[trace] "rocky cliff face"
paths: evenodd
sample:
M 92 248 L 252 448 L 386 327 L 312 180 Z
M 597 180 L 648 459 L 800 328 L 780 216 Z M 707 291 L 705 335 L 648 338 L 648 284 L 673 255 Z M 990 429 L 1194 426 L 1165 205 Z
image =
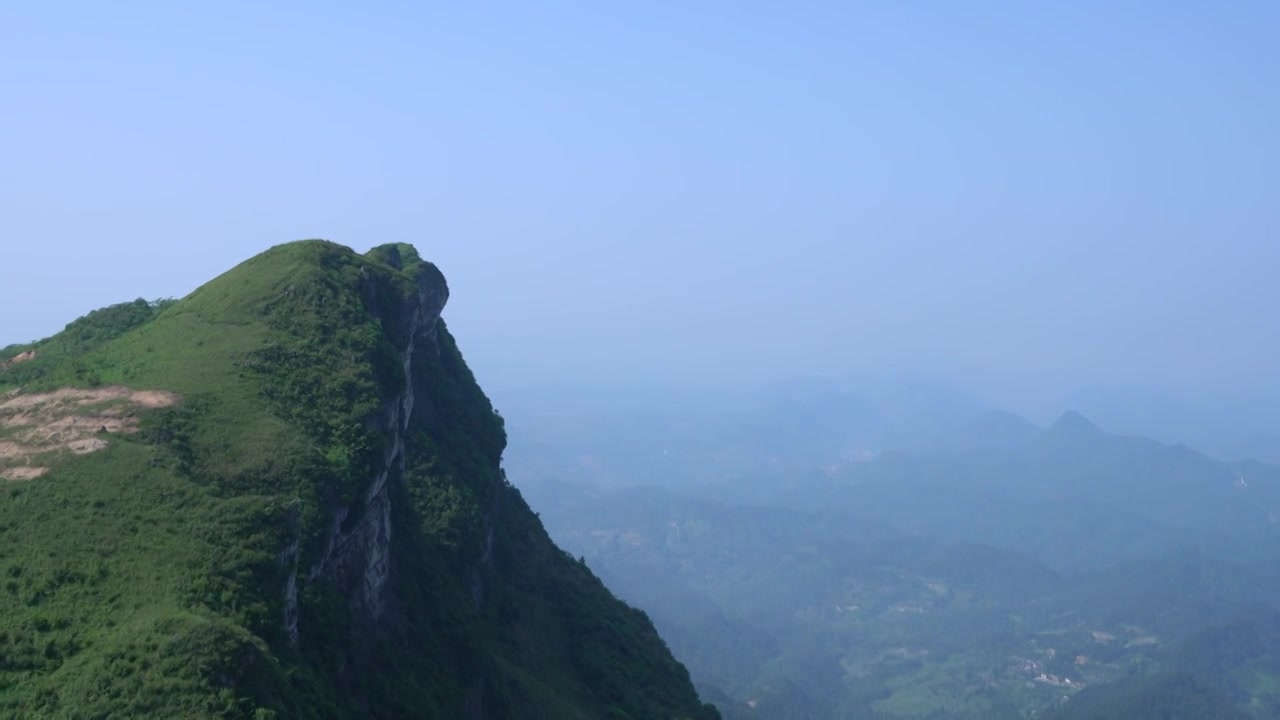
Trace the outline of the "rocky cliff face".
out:
M 406 466 L 406 439 L 417 407 L 427 412 L 430 406 L 429 389 L 415 379 L 414 355 L 439 356 L 436 327 L 449 295 L 444 279 L 424 266 L 414 279 L 416 292 L 392 304 L 390 313 L 383 319 L 390 340 L 400 339 L 396 350 L 403 372 L 403 388 L 384 402 L 380 412 L 368 422 L 385 443 L 381 465 L 356 506 L 336 508 L 323 540 L 323 551 L 305 572 L 308 582 L 322 578 L 344 589 L 353 612 L 373 624 L 381 620 L 387 605 L 392 526 L 392 499 L 388 484 L 392 477 L 403 477 Z M 292 642 L 298 642 L 297 620 L 298 546 L 296 538 L 284 552 L 285 561 L 293 564 L 285 589 L 285 625 Z M 378 307 L 380 286 L 366 275 L 363 291 L 367 305 Z M 395 270 L 403 270 L 400 252 L 392 248 L 388 258 Z

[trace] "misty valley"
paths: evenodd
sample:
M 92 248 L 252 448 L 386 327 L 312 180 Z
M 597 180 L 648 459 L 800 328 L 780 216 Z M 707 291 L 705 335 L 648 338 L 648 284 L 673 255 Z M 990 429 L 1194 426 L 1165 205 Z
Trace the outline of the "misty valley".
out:
M 1042 426 L 933 385 L 903 381 L 851 389 L 821 382 L 716 396 L 674 393 L 578 403 L 563 389 L 560 404 L 513 393 L 507 468 L 557 543 L 594 570 L 617 595 L 647 613 L 701 692 L 727 718 L 1055 718 L 1265 718 L 1280 716 L 1280 468 L 1254 460 L 1216 459 L 1186 445 L 1109 432 L 1069 409 Z

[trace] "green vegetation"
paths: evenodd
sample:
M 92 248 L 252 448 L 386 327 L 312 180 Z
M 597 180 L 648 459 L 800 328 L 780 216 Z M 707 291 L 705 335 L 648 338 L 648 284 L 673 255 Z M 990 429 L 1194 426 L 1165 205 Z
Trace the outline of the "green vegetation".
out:
M 889 455 L 801 485 L 779 476 L 772 504 L 748 505 L 704 487 L 696 497 L 651 487 L 608 492 L 588 486 L 537 484 L 530 488 L 558 542 L 587 561 L 619 595 L 649 612 L 702 691 L 728 718 L 968 718 L 1275 717 L 1280 714 L 1280 557 L 1267 509 L 1279 506 L 1280 472 L 1253 465 L 1247 491 L 1235 481 L 1235 469 L 1179 448 L 1110 435 L 1071 419 L 1010 446 Z M 759 475 L 754 492 L 768 490 Z
M 1248 720 L 1251 716 L 1235 708 L 1227 698 L 1188 675 L 1172 674 L 1128 679 L 1111 684 L 1085 690 L 1063 709 L 1050 715 L 1050 720 L 1202 720 L 1209 717 L 1218 720 Z
M 177 301 L 170 299 L 149 302 L 141 299 L 119 304 L 93 311 L 69 324 L 60 334 L 40 343 L 36 357 L 5 369 L 0 381 L 8 385 L 31 386 L 54 368 L 69 373 L 82 383 L 92 386 L 100 384 L 102 380 L 93 367 L 82 362 L 82 358 L 91 351 L 139 326 L 144 325 Z M 0 349 L 0 363 L 36 347 L 19 345 Z
M 16 717 L 194 717 L 267 719 L 272 717 L 709 718 L 717 713 L 698 701 L 684 668 L 673 660 L 645 615 L 616 601 L 590 571 L 554 546 L 498 464 L 506 441 L 503 425 L 467 368 L 438 311 L 448 293 L 442 275 L 408 246 L 383 246 L 362 257 L 330 242 L 310 241 L 274 247 L 177 301 L 127 303 L 88 314 L 51 339 L 0 352 L 0 362 L 34 349 L 35 357 L 0 368 L 0 401 L 76 386 L 176 392 L 176 405 L 137 410 L 136 432 L 98 433 L 105 446 L 94 453 L 60 453 L 46 476 L 0 484 L 0 715 Z

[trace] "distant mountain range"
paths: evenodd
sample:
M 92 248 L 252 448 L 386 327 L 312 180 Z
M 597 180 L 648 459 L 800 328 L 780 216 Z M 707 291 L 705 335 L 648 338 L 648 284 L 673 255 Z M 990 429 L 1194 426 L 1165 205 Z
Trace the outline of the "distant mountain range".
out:
M 893 718 L 1266 718 L 1280 715 L 1280 470 L 1258 461 L 1226 462 L 1181 445 L 1105 431 L 1079 411 L 1064 411 L 1044 428 L 1011 413 L 987 410 L 931 418 L 921 408 L 895 415 L 866 394 L 809 390 L 757 410 L 685 418 L 689 434 L 662 438 L 681 448 L 680 472 L 653 475 L 649 484 L 602 477 L 586 466 L 564 483 L 526 475 L 517 479 L 557 541 L 586 560 L 611 588 L 649 614 L 701 689 L 730 718 L 844 717 Z M 642 450 L 653 438 L 631 423 L 635 436 L 615 435 L 617 453 Z M 610 467 L 614 454 L 600 453 L 597 467 Z M 513 469 L 528 459 L 513 455 Z
M 1126 385 L 1095 385 L 1071 393 L 1045 411 L 1053 416 L 1069 409 L 1077 410 L 1112 432 L 1146 436 L 1168 443 L 1183 443 L 1215 457 L 1226 460 L 1255 459 L 1280 464 L 1280 392 L 1210 392 L 1185 389 Z
M 1025 417 L 988 407 L 980 401 L 940 384 L 922 381 L 851 382 L 809 378 L 738 391 L 657 387 L 558 387 L 505 393 L 504 415 L 513 429 L 512 472 L 515 476 L 588 482 L 611 487 L 652 484 L 682 487 L 748 481 L 766 472 L 808 470 L 830 473 L 840 466 L 892 451 L 951 450 L 1010 447 L 1030 439 L 1043 426 Z M 1243 404 L 1221 400 L 1219 410 L 1206 401 L 1182 400 L 1178 391 L 1098 386 L 1071 394 L 1038 415 L 1047 426 L 1070 411 L 1086 417 L 1108 432 L 1148 437 L 1167 444 L 1182 444 L 1222 461 L 1251 459 L 1280 464 L 1280 399 L 1271 407 L 1260 397 Z

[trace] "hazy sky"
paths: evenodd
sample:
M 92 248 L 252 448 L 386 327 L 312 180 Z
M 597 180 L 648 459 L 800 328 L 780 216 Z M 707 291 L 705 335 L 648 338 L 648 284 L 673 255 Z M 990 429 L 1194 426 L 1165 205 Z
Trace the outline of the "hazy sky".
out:
M 0 27 L 0 346 L 51 334 L 88 309 L 137 297 L 179 296 L 273 243 L 320 236 L 362 249 L 388 241 L 411 242 L 445 271 L 454 292 L 446 316 L 485 385 L 563 378 L 740 379 L 889 367 L 1063 385 L 1103 380 L 1272 379 L 1280 350 L 1276 314 L 1280 255 L 1280 3 L 952 2 L 924 3 L 69 3 L 5 3 Z

